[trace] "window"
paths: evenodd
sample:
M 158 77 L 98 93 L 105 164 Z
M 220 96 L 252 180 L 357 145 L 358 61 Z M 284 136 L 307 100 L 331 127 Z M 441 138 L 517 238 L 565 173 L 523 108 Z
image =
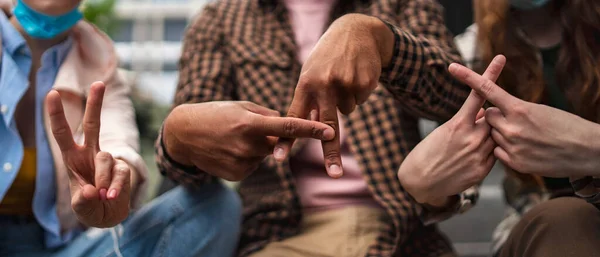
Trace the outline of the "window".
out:
M 119 25 L 115 32 L 113 36 L 113 41 L 118 42 L 131 42 L 132 40 L 133 28 L 133 20 L 121 20 L 120 22 L 119 20 Z
M 176 19 L 172 18 L 174 19 L 165 19 L 164 24 L 164 41 L 177 41 L 175 42 L 181 41 L 188 22 L 187 19 Z

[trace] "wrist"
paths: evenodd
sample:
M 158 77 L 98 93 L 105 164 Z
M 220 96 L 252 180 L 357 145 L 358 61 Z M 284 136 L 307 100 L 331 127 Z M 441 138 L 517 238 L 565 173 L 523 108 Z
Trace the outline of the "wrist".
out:
M 344 26 L 353 31 L 353 35 L 361 34 L 366 37 L 374 39 L 377 50 L 383 68 L 389 66 L 392 58 L 394 48 L 395 40 L 394 32 L 389 28 L 387 24 L 378 18 L 362 14 L 346 14 L 338 19 L 335 23 L 345 24 Z M 359 35 L 358 38 L 362 38 Z
M 167 117 L 163 125 L 162 134 L 162 142 L 164 149 L 166 155 L 171 159 L 176 162 L 182 165 L 187 166 L 191 166 L 193 165 L 185 149 L 185 146 L 181 140 L 177 136 L 177 128 L 181 127 L 178 120 L 178 112 L 182 109 L 178 105 Z
M 455 204 L 458 200 L 458 196 L 457 195 L 453 195 L 451 196 L 443 197 L 435 199 L 430 200 L 424 203 L 423 205 L 431 209 L 445 209 Z
M 380 18 L 369 17 L 372 36 L 376 40 L 377 47 L 381 60 L 382 68 L 387 68 L 390 64 L 393 56 L 395 43 L 395 38 L 394 31 L 384 22 Z

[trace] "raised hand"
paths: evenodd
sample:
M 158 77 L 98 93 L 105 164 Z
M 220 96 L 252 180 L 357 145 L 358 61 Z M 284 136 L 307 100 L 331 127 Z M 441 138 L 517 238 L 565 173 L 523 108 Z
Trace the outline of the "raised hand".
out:
M 454 117 L 436 129 L 414 148 L 404 160 L 398 172 L 398 177 L 402 185 L 418 202 L 442 207 L 447 201 L 449 196 L 455 195 L 482 181 L 490 171 L 496 161 L 493 151 L 496 146 L 490 135 L 491 130 L 484 117 L 484 111 L 482 107 L 486 100 L 474 91 L 472 91 L 462 107 Z M 502 55 L 493 59 L 483 76 L 491 81 L 495 81 L 503 69 L 506 60 Z M 448 70 L 452 71 L 457 68 L 456 64 L 451 64 Z
M 334 136 L 334 130 L 327 125 L 319 122 L 287 117 L 279 117 L 279 112 L 248 102 L 228 101 L 230 102 L 209 102 L 197 104 L 186 104 L 176 107 L 166 119 L 163 131 L 163 141 L 168 155 L 177 162 L 185 165 L 194 166 L 212 175 L 231 181 L 238 181 L 245 178 L 257 169 L 264 158 L 273 153 L 273 149 L 279 137 L 294 138 L 313 138 L 321 140 L 331 140 Z
M 481 76 L 463 66 L 457 65 L 450 71 L 455 77 L 468 85 L 495 106 L 486 110 L 485 117 L 492 128 L 491 133 L 493 139 L 498 145 L 494 151 L 495 156 L 506 165 L 519 172 L 550 177 L 585 176 L 600 174 L 600 125 L 596 124 L 564 111 L 544 105 L 527 102 L 519 99 L 509 94 L 489 79 Z
M 61 150 L 64 162 L 69 171 L 70 187 L 72 199 L 71 203 L 73 209 L 81 223 L 87 226 L 96 227 L 111 227 L 117 225 L 129 215 L 130 193 L 130 168 L 123 160 L 114 159 L 110 153 L 100 151 L 99 138 L 101 109 L 105 86 L 102 82 L 95 82 L 91 86 L 87 101 L 83 122 L 85 141 L 83 145 L 76 144 L 66 119 L 59 93 L 53 90 L 47 95 L 46 102 L 53 134 Z
M 303 66 L 291 105 L 288 111 L 288 117 L 307 118 L 312 109 L 318 111 L 318 120 L 335 129 L 335 137 L 331 140 L 322 142 L 325 164 L 329 176 L 336 178 L 341 177 L 343 173 L 340 151 L 338 110 L 344 114 L 350 114 L 356 106 L 365 102 L 371 93 L 376 88 L 382 69 L 382 65 L 387 67 L 393 47 L 393 32 L 379 19 L 363 15 L 347 15 L 335 21 L 321 38 Z M 294 139 L 282 138 L 276 148 L 274 154 L 276 159 L 280 161 L 286 158 L 293 143 Z M 384 36 L 387 36 L 387 40 L 380 39 Z M 390 45 L 382 44 L 383 41 Z

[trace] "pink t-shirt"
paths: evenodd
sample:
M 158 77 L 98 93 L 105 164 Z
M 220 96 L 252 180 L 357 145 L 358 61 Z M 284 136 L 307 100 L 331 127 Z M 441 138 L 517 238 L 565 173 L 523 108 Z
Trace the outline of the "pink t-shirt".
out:
M 358 163 L 353 157 L 346 143 L 346 133 L 342 123 L 340 121 L 340 139 L 342 143 L 342 157 L 344 176 L 339 179 L 332 179 L 327 175 L 324 165 L 323 151 L 319 140 L 310 140 L 300 152 L 291 159 L 291 168 L 296 179 L 299 196 L 304 209 L 308 211 L 324 210 L 351 205 L 361 205 L 378 206 L 369 191 Z M 298 49 L 297 56 L 301 63 L 305 62 L 313 48 L 324 31 L 336 0 L 283 0 L 288 11 Z

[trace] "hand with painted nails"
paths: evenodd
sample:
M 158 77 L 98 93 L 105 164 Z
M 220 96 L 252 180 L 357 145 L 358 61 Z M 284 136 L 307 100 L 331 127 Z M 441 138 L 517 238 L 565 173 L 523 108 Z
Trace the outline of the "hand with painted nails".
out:
M 63 109 L 60 94 L 56 91 L 51 91 L 47 96 L 46 103 L 50 118 L 52 132 L 61 150 L 64 162 L 69 171 L 71 198 L 72 207 L 80 222 L 86 226 L 103 228 L 115 226 L 127 218 L 130 208 L 130 169 L 127 163 L 121 160 L 113 158 L 111 154 L 100 150 L 99 140 L 101 108 L 105 89 L 105 85 L 101 82 L 96 82 L 91 85 L 83 120 L 83 126 L 85 141 L 83 145 L 77 144 L 73 137 Z
M 571 177 L 594 176 L 600 175 L 600 125 L 564 111 L 544 105 L 524 101 L 511 95 L 487 78 L 481 76 L 463 66 L 455 65 L 451 72 L 456 78 L 466 84 L 495 106 L 487 109 L 485 113 L 485 118 L 492 128 L 491 136 L 498 145 L 494 151 L 495 156 L 507 166 L 519 172 L 550 177 Z
M 234 101 L 216 101 L 196 104 L 185 104 L 177 106 L 166 118 L 163 129 L 163 143 L 168 156 L 182 165 L 193 166 L 212 175 L 231 181 L 238 181 L 245 178 L 257 169 L 266 156 L 273 154 L 273 149 L 279 137 L 294 138 L 313 138 L 321 140 L 331 140 L 334 136 L 334 130 L 327 125 L 316 121 L 287 117 L 280 117 L 279 112 L 258 105 L 250 102 Z
M 451 197 L 479 183 L 488 175 L 496 160 L 493 153 L 496 144 L 489 134 L 491 129 L 484 116 L 483 106 L 485 99 L 472 90 L 466 101 L 453 118 L 436 129 L 422 141 L 407 155 L 398 172 L 398 178 L 405 189 L 420 203 L 440 207 L 446 206 L 449 202 Z M 483 76 L 491 81 L 495 81 L 503 69 L 506 59 L 502 56 L 497 56 L 490 64 Z M 449 66 L 451 72 L 457 68 L 456 63 Z
M 343 175 L 340 147 L 338 111 L 346 115 L 350 113 L 359 105 L 365 102 L 377 86 L 383 67 L 387 67 L 391 59 L 394 43 L 394 34 L 381 19 L 360 14 L 348 14 L 336 20 L 323 35 L 318 42 L 303 66 L 287 116 L 306 119 L 311 111 L 316 110 L 318 114 L 318 120 L 334 128 L 336 132 L 335 139 L 328 141 L 322 141 L 323 153 L 327 172 L 330 177 L 338 178 Z M 279 161 L 284 160 L 287 156 L 294 140 L 287 138 L 282 138 L 275 149 L 275 158 Z

